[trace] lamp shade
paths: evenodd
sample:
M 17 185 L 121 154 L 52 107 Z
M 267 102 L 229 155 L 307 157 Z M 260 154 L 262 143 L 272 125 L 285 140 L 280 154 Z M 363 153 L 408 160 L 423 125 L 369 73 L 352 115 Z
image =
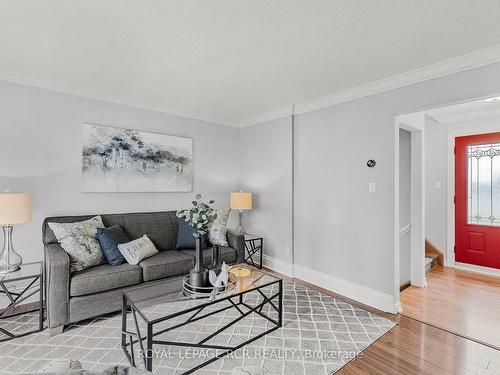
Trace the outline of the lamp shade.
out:
M 238 210 L 248 210 L 252 209 L 252 193 L 248 192 L 232 192 L 230 196 L 230 203 L 231 209 Z
M 32 218 L 32 198 L 30 193 L 15 193 L 5 192 L 0 194 L 0 225 L 10 225 L 30 222 Z

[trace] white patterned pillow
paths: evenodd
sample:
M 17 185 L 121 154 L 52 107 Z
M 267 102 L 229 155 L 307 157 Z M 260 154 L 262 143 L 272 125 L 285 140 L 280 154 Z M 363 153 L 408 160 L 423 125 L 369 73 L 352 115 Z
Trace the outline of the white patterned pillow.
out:
M 215 220 L 209 230 L 209 240 L 213 245 L 228 246 L 226 235 L 227 229 L 227 223 L 229 215 L 231 210 L 229 209 L 218 209 L 217 212 L 217 216 Z
M 49 226 L 63 249 L 68 253 L 70 260 L 70 271 L 79 271 L 87 268 L 105 263 L 106 260 L 96 236 L 97 228 L 104 228 L 101 217 L 97 216 L 81 222 L 69 223 L 48 223 Z
M 132 265 L 137 265 L 141 261 L 146 258 L 150 257 L 158 253 L 158 251 L 155 246 L 152 242 L 147 236 L 148 235 L 143 235 L 142 237 L 124 244 L 119 244 L 118 247 L 119 250 L 128 263 Z

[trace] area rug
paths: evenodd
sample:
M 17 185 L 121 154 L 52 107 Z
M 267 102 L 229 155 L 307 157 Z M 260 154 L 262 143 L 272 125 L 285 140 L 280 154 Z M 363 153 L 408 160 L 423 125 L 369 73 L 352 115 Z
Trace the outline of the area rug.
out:
M 195 375 L 230 375 L 234 368 L 250 367 L 263 369 L 263 373 L 272 375 L 287 374 L 332 374 L 358 355 L 367 347 L 393 327 L 394 322 L 342 301 L 292 282 L 284 281 L 284 304 L 283 327 L 253 342 L 241 349 L 198 370 Z M 0 343 L 0 374 L 35 374 L 53 359 L 64 358 L 80 360 L 84 369 L 100 370 L 116 364 L 128 364 L 120 344 L 121 314 L 113 314 L 71 325 L 62 334 L 52 337 L 45 331 Z M 211 353 L 198 351 L 194 352 L 187 348 L 159 347 L 153 358 L 153 373 L 171 375 L 180 374 L 209 358 Z M 225 325 L 240 313 L 234 309 L 230 309 L 161 335 L 159 339 L 181 339 L 187 341 L 199 340 Z M 254 312 L 208 342 L 218 345 L 230 344 L 235 345 L 269 328 L 271 323 Z M 36 315 L 23 315 L 0 322 L 0 327 L 21 331 L 36 323 Z M 161 306 L 157 306 L 147 314 L 162 314 Z M 259 301 L 260 295 L 252 297 Z

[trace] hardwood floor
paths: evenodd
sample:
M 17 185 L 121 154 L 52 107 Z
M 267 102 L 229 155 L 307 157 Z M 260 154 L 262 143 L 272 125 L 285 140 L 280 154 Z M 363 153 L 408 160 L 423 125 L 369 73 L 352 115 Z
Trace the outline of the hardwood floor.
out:
M 489 375 L 500 374 L 500 352 L 496 350 L 442 330 L 405 317 L 400 317 L 398 325 L 366 349 L 360 358 L 357 358 L 339 370 L 336 374 L 348 375 L 382 374 L 387 375 L 395 374 L 402 375 L 422 374 L 437 375 L 457 375 L 466 374 Z
M 494 347 L 500 350 L 500 278 L 451 268 L 436 267 L 427 274 L 428 287 L 424 288 L 410 287 L 401 292 L 401 301 L 403 309 L 403 315 Z
M 341 296 L 297 279 L 294 280 L 307 286 L 364 308 L 385 317 L 397 321 L 398 325 L 370 346 L 357 358 L 339 370 L 336 374 L 347 375 L 363 375 L 367 374 L 400 375 L 424 374 L 435 375 L 459 375 L 463 374 L 488 375 L 500 375 L 500 350 L 492 347 L 500 344 L 500 278 L 496 278 L 459 270 L 437 267 L 427 274 L 428 288 L 409 287 L 401 295 L 404 313 L 410 316 L 391 315 L 360 304 Z M 486 340 L 494 344 L 484 345 L 480 342 Z M 474 340 L 463 337 L 473 334 Z

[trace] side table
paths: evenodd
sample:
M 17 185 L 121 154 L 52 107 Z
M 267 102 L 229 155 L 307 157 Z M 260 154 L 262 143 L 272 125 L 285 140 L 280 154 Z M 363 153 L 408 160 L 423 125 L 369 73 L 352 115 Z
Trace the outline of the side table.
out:
M 38 322 L 34 323 L 26 322 L 19 323 L 20 326 L 26 326 L 27 330 L 20 332 L 12 332 L 5 328 L 0 327 L 0 342 L 23 336 L 43 330 L 44 309 L 43 302 L 44 285 L 43 276 L 43 262 L 24 263 L 19 270 L 14 272 L 0 275 L 0 294 L 8 298 L 8 306 L 0 308 L 0 319 L 5 319 L 36 311 L 38 311 Z M 25 300 L 39 293 L 39 304 L 37 308 L 32 310 L 16 313 L 15 309 Z M 12 288 L 15 283 L 21 281 L 28 284 L 19 291 Z
M 245 249 L 246 253 L 245 262 L 259 269 L 262 269 L 263 263 L 262 259 L 263 257 L 263 237 L 261 237 L 249 234 L 245 234 Z M 254 259 L 254 255 L 258 255 L 259 260 L 257 264 Z

